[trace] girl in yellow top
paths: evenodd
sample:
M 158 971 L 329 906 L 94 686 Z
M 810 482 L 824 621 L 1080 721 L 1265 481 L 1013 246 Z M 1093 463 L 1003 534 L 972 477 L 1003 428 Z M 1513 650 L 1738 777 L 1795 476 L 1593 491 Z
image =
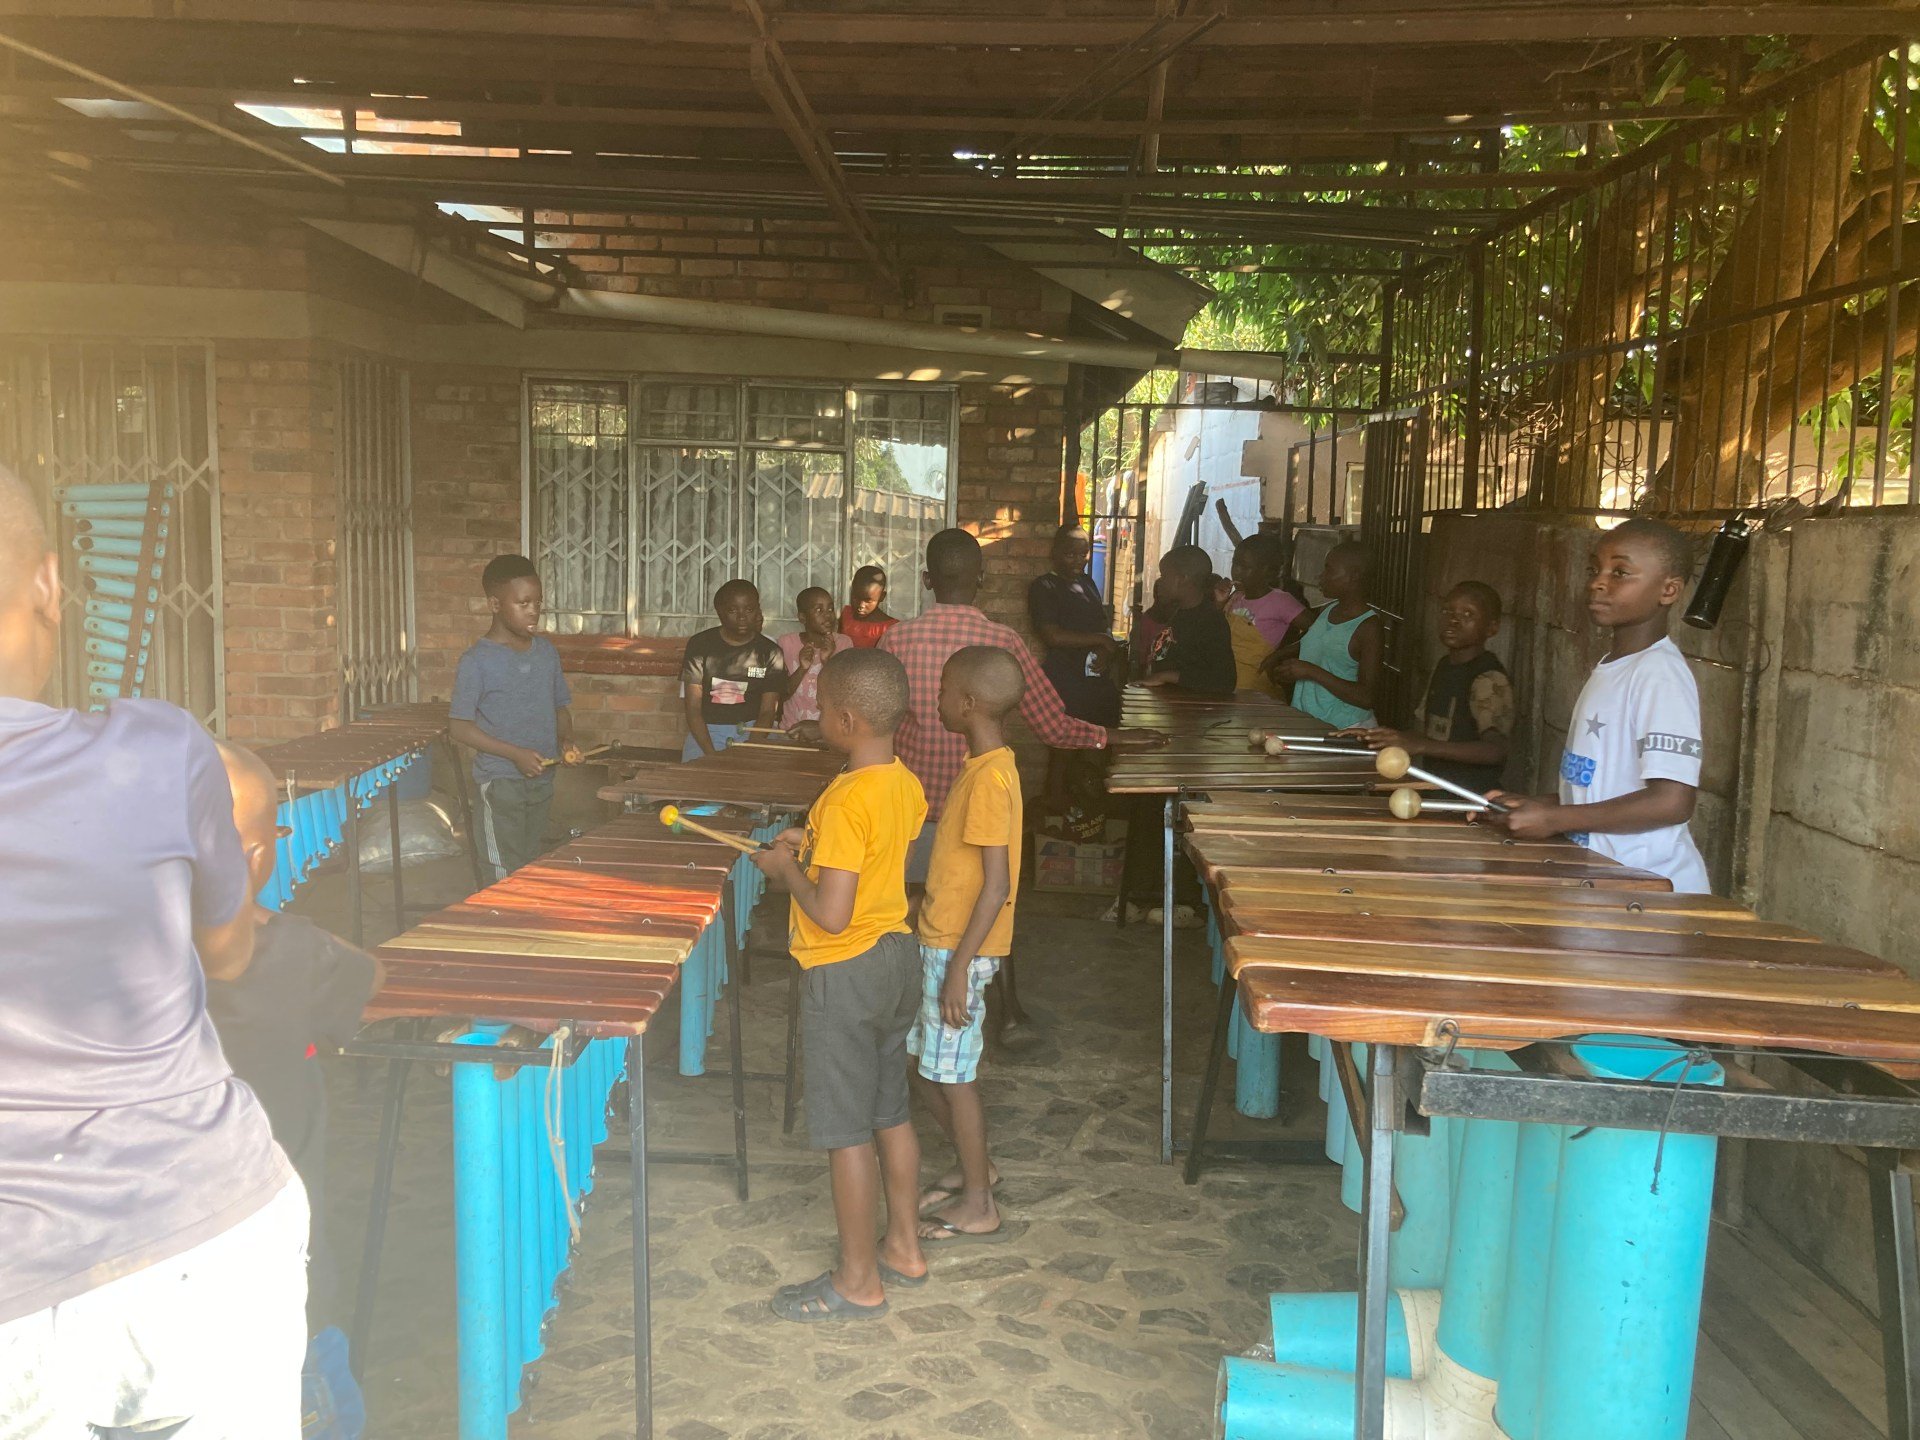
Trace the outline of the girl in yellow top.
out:
M 920 1008 L 906 1047 L 918 1060 L 918 1089 L 957 1153 L 958 1168 L 921 1196 L 921 1241 L 978 1243 L 1007 1238 L 993 1198 L 985 1119 L 976 1083 L 983 1043 L 984 993 L 1010 949 L 1023 828 L 1021 780 L 1005 735 L 1005 719 L 1021 702 L 1025 684 L 1019 663 L 1003 648 L 980 646 L 955 651 L 943 667 L 938 702 L 942 726 L 967 738 L 968 754 L 936 828 L 919 926 L 922 985 Z
M 752 861 L 791 892 L 790 947 L 804 971 L 800 1018 L 807 1079 L 805 1100 L 810 1144 L 828 1151 L 841 1258 L 838 1268 L 776 1293 L 774 1313 L 794 1322 L 879 1318 L 887 1313 L 886 1285 L 923 1285 L 927 1269 L 917 1233 L 919 1147 L 909 1119 L 906 1038 L 919 1005 L 921 959 L 906 924 L 905 857 L 927 814 L 921 785 L 893 753 L 893 735 L 908 707 L 908 677 L 899 659 L 878 649 L 851 649 L 825 660 L 818 681 L 821 739 L 847 756 L 847 766 L 814 803 L 805 828 L 785 831 Z M 887 1202 L 888 1230 L 876 1246 L 872 1216 L 883 1184 Z

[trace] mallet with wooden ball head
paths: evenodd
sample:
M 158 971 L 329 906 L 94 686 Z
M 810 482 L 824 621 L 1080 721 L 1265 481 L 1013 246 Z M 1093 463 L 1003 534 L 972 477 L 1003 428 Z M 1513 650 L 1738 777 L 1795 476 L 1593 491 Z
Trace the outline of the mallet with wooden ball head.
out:
M 1303 756 L 1310 755 L 1345 757 L 1372 757 L 1374 752 L 1368 748 L 1336 746 L 1309 741 L 1302 741 L 1271 734 L 1264 742 L 1263 749 L 1270 757 L 1290 753 Z
M 1389 797 L 1389 811 L 1397 819 L 1411 821 L 1424 813 L 1473 815 L 1484 812 L 1484 805 L 1457 802 L 1425 802 L 1419 791 L 1404 785 L 1394 790 Z
M 1400 746 L 1387 746 L 1374 756 L 1377 773 L 1387 780 L 1396 781 L 1409 777 L 1446 791 L 1475 806 L 1504 813 L 1511 808 L 1484 795 L 1412 765 L 1409 753 Z
M 684 815 L 676 806 L 666 805 L 659 811 L 660 822 L 675 833 L 689 831 L 734 848 L 746 854 L 752 854 L 764 847 L 760 844 L 731 834 L 708 827 Z

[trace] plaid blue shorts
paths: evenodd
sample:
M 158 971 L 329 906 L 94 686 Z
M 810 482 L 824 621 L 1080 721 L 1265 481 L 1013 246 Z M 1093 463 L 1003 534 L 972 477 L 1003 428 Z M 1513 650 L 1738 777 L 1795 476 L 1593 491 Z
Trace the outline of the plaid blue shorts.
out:
M 908 1054 L 918 1057 L 918 1072 L 928 1081 L 943 1084 L 965 1084 L 975 1081 L 983 1049 L 984 991 L 1000 967 L 1001 957 L 976 956 L 968 970 L 968 1023 L 960 1029 L 947 1025 L 941 1016 L 940 996 L 952 950 L 920 945 L 923 970 L 922 1002 L 906 1042 Z

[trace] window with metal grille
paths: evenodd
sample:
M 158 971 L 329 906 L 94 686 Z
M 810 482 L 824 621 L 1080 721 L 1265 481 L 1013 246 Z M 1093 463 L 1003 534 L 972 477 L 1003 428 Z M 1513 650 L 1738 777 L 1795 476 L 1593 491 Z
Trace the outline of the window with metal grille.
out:
M 85 705 L 89 664 L 80 619 L 85 598 L 69 527 L 61 521 L 57 497 L 68 485 L 172 485 L 173 497 L 163 564 L 159 612 L 140 693 L 176 702 L 217 732 L 224 730 L 224 660 L 221 616 L 219 494 L 210 357 L 205 344 L 59 341 L 14 343 L 0 350 L 0 457 L 45 499 L 47 527 L 62 557 L 67 606 L 62 662 L 56 681 L 59 702 Z
M 550 624 L 560 633 L 688 634 L 712 624 L 711 596 L 725 580 L 741 575 L 759 586 L 770 630 L 792 629 L 793 599 L 802 588 L 819 584 L 843 601 L 852 570 L 867 563 L 885 566 L 894 585 L 888 610 L 899 617 L 919 613 L 919 561 L 928 537 L 950 522 L 956 406 L 953 391 L 938 386 L 846 387 L 698 379 L 647 378 L 628 381 L 535 379 L 528 391 L 527 500 L 531 552 L 545 583 Z
M 417 668 L 414 619 L 412 511 L 408 426 L 408 380 L 405 370 L 376 360 L 353 358 L 339 366 L 340 570 L 342 600 L 340 634 L 344 681 L 350 714 L 414 699 Z

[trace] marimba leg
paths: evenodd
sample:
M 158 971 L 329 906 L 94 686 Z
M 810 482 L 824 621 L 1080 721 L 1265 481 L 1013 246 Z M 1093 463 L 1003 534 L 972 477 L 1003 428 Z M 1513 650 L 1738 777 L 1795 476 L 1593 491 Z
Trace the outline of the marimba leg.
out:
M 350 1363 L 356 1380 L 363 1380 L 392 1187 L 407 1078 L 411 1061 L 397 1058 L 389 1061 L 381 1124 L 359 1276 L 349 1335 Z
M 1173 957 L 1175 908 L 1174 895 L 1174 819 L 1180 796 L 1176 793 L 1166 797 L 1163 810 L 1162 856 L 1162 939 L 1163 1007 L 1162 1106 L 1161 1163 L 1172 1163 L 1173 1090 Z M 1121 908 L 1124 915 L 1125 903 L 1123 895 Z
M 783 1117 L 782 1134 L 792 1134 L 797 1119 L 797 1084 L 799 1061 L 799 1013 L 801 990 L 802 969 L 797 960 L 793 960 L 789 984 Z
M 1203 1076 L 1183 1174 L 1184 1183 L 1194 1185 L 1200 1176 L 1208 1126 L 1218 1078 L 1225 1061 L 1228 1036 L 1233 1026 L 1237 1006 L 1238 984 L 1232 974 L 1223 974 L 1219 981 L 1219 997 L 1207 1064 Z
M 1382 1440 L 1385 1434 L 1386 1342 L 1389 1284 L 1388 1268 L 1394 1181 L 1394 1138 L 1400 1126 L 1402 1103 L 1397 1074 L 1398 1046 L 1376 1045 L 1371 1048 L 1367 1097 L 1368 1128 L 1361 1140 L 1365 1152 L 1363 1186 L 1362 1235 L 1359 1272 L 1361 1304 L 1354 1373 L 1357 1384 L 1355 1415 L 1355 1440 Z
M 1877 1148 L 1868 1150 L 1888 1414 L 1890 1440 L 1916 1440 L 1920 1435 L 1920 1261 L 1916 1257 L 1913 1176 L 1901 1166 L 1899 1152 Z
M 452 777 L 452 785 L 460 820 L 465 836 L 476 891 L 485 888 L 493 878 L 485 873 L 479 836 L 475 824 L 475 814 L 466 771 L 462 763 L 458 748 L 449 736 L 440 740 L 449 761 Z
M 342 824 L 347 866 L 352 939 L 356 947 L 363 948 L 365 943 L 359 835 L 359 807 L 354 797 L 349 794 L 346 799 Z
M 629 1043 L 626 1068 L 628 1108 L 633 1254 L 635 1421 L 636 1440 L 650 1440 L 653 1434 L 651 1383 L 651 1318 L 644 1035 L 636 1035 Z
M 396 775 L 388 784 L 387 791 L 390 838 L 390 873 L 393 897 L 394 924 L 397 932 L 407 929 L 407 914 L 402 870 L 401 837 L 401 818 L 398 783 Z
M 741 933 L 734 923 L 737 899 L 730 885 L 723 893 L 720 921 L 724 935 L 727 966 L 726 984 L 731 1048 L 731 1072 L 738 1198 L 743 1204 L 749 1199 L 746 1098 L 742 1032 L 742 995 L 743 981 Z

